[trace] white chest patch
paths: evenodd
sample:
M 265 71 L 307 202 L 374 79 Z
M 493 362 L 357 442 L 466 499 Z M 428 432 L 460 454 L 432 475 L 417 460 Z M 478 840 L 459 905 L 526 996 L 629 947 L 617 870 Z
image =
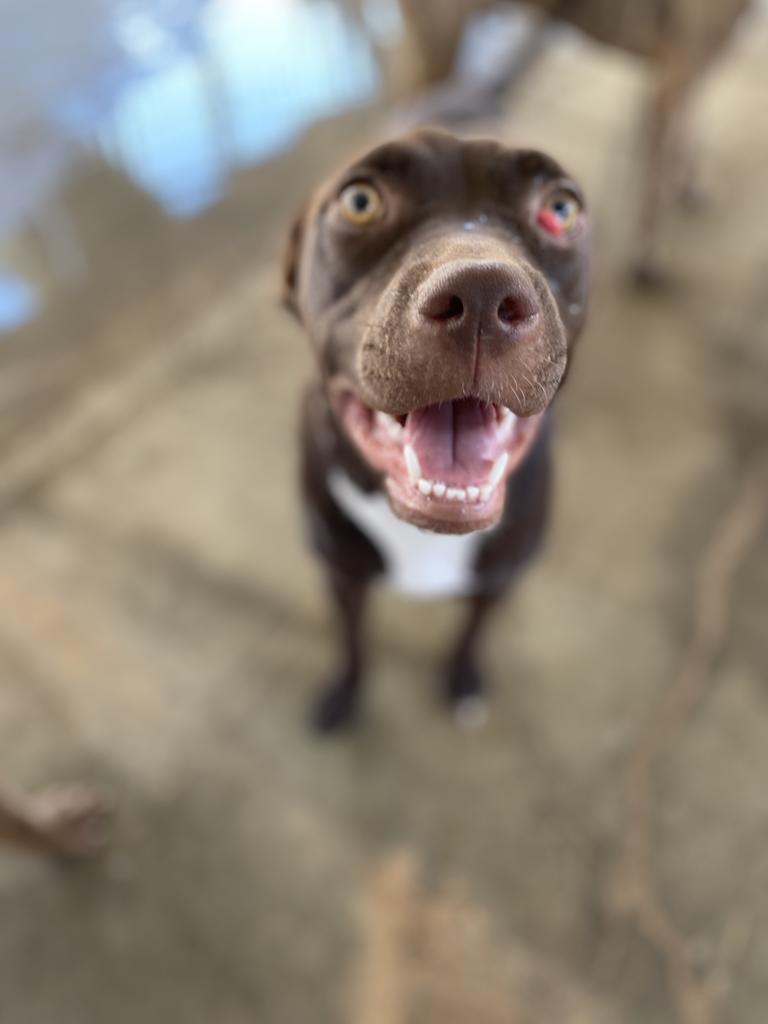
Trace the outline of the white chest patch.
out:
M 473 592 L 473 566 L 482 537 L 482 531 L 464 535 L 443 535 L 420 530 L 396 517 L 383 493 L 367 494 L 358 488 L 343 471 L 333 470 L 327 479 L 331 494 L 345 513 L 376 546 L 384 558 L 388 580 L 395 589 L 414 597 L 429 598 L 467 595 Z

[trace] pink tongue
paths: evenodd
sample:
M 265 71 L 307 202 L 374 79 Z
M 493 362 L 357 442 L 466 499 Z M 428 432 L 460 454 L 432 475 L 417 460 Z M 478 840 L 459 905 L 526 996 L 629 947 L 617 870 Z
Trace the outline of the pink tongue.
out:
M 428 479 L 460 484 L 483 482 L 498 452 L 495 412 L 491 406 L 474 399 L 464 399 L 426 407 L 407 414 L 404 441 L 412 446 L 416 453 L 424 476 Z

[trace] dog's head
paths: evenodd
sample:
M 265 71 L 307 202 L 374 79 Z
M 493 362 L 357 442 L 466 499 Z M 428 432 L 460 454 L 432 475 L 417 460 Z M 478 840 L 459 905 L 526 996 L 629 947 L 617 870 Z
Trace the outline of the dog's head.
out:
M 506 479 L 521 463 L 564 376 L 571 348 L 583 324 L 588 286 L 588 223 L 581 191 L 554 160 L 538 152 L 509 149 L 490 141 L 462 141 L 441 132 L 423 131 L 378 147 L 342 172 L 317 192 L 294 227 L 285 263 L 285 300 L 309 331 L 336 419 L 370 467 L 381 476 L 395 513 L 415 525 L 441 532 L 463 533 L 493 525 L 502 515 Z

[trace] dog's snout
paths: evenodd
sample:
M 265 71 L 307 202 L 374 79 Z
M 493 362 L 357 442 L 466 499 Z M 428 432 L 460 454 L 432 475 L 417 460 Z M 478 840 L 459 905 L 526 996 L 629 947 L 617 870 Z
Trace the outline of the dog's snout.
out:
M 423 283 L 416 296 L 416 312 L 420 320 L 440 329 L 470 334 L 472 342 L 478 335 L 490 339 L 520 341 L 533 330 L 538 319 L 539 305 L 536 294 L 522 268 L 501 262 L 463 261 L 450 264 L 433 271 Z

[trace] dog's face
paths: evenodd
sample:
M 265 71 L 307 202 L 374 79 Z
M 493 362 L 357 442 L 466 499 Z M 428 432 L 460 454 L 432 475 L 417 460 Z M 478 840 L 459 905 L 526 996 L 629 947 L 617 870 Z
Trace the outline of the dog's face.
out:
M 307 328 L 318 357 L 331 406 L 339 423 L 370 467 L 381 475 L 395 514 L 417 526 L 441 532 L 463 533 L 493 525 L 502 515 L 506 479 L 520 465 L 563 378 L 570 351 L 584 320 L 588 281 L 588 222 L 580 189 L 553 160 L 539 152 L 511 150 L 493 142 L 460 140 L 431 130 L 411 135 L 373 150 L 318 191 L 294 229 L 285 266 L 286 300 Z

